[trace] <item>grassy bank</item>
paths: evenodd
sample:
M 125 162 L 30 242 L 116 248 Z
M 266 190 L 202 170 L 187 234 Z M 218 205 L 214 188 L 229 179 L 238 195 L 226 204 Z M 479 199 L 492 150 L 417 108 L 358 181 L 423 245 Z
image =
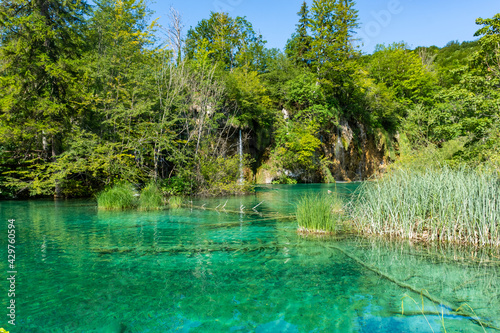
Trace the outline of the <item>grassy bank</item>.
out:
M 381 235 L 423 241 L 439 241 L 486 246 L 484 245 L 500 246 L 500 182 L 497 174 L 493 171 L 477 171 L 466 168 L 455 170 L 446 167 L 441 169 L 421 171 L 397 170 L 392 172 L 379 181 L 366 183 L 361 187 L 359 195 L 351 204 L 350 216 L 360 233 Z

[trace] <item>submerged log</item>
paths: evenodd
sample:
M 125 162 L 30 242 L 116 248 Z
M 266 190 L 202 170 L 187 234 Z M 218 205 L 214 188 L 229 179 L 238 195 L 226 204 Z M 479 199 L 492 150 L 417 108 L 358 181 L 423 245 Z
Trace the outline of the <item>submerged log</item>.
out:
M 489 322 L 480 319 L 478 316 L 463 309 L 463 306 L 457 307 L 450 303 L 444 300 L 438 298 L 434 296 L 427 292 L 427 294 L 423 293 L 423 290 L 419 290 L 416 288 L 399 280 L 364 262 L 358 258 L 350 254 L 346 251 L 338 247 L 333 245 L 329 245 L 329 247 L 338 251 L 367 269 L 375 273 L 385 279 L 397 285 L 402 288 L 409 290 L 415 293 L 419 294 L 434 303 L 445 306 L 446 308 L 450 309 L 453 314 L 464 317 L 479 325 L 484 328 L 485 327 L 493 329 L 500 331 L 500 328 Z
M 223 244 L 209 244 L 202 246 L 192 245 L 194 246 L 187 246 L 181 245 L 168 248 L 147 248 L 143 249 L 137 248 L 101 248 L 93 249 L 93 251 L 98 253 L 98 256 L 116 254 L 126 254 L 134 252 L 142 256 L 151 255 L 155 255 L 165 253 L 176 254 L 180 254 L 184 253 L 189 255 L 201 253 L 226 252 L 252 252 L 270 250 L 276 252 L 290 245 L 279 245 L 275 242 L 267 244 L 250 244 L 246 246 L 231 246 Z

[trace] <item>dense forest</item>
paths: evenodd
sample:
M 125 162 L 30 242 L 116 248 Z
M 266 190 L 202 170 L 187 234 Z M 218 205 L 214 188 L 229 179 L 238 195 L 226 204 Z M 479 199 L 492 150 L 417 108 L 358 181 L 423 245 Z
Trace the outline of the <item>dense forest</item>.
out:
M 5 0 L 0 3 L 0 195 L 4 198 L 52 195 L 70 197 L 89 196 L 112 184 L 125 180 L 139 186 L 154 181 L 169 195 L 193 194 L 212 195 L 242 192 L 247 188 L 238 184 L 240 159 L 239 148 L 240 137 L 243 144 L 244 179 L 247 184 L 269 182 L 279 183 L 352 181 L 365 179 L 398 164 L 415 168 L 446 164 L 452 167 L 464 164 L 500 168 L 500 15 L 492 12 L 492 18 L 477 18 L 476 41 L 412 49 L 403 42 L 378 46 L 371 56 L 362 54 L 357 47 L 356 29 L 359 23 L 354 0 L 316 0 L 299 8 L 296 29 L 283 50 L 266 48 L 266 42 L 245 18 L 215 12 L 185 32 L 180 14 L 171 8 L 169 27 L 161 27 L 143 0 L 95 0 L 93 7 L 81 0 Z

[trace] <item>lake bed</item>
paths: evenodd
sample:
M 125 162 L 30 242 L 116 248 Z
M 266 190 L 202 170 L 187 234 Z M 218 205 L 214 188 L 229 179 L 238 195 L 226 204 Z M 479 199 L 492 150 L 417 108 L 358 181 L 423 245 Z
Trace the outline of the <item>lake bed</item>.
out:
M 16 271 L 16 332 L 363 332 L 394 331 L 417 332 L 492 332 L 497 330 L 482 325 L 500 327 L 500 259 L 494 251 L 443 246 L 430 246 L 345 235 L 319 237 L 298 235 L 296 220 L 286 217 L 294 214 L 296 202 L 305 194 L 335 191 L 347 196 L 356 189 L 357 184 L 331 185 L 276 185 L 259 187 L 253 196 L 209 199 L 196 198 L 180 209 L 151 212 L 124 211 L 118 212 L 99 211 L 92 200 L 52 201 L 48 200 L 0 202 L 1 220 L 16 219 Z M 0 269 L 7 271 L 7 260 L 1 260 Z M 7 237 L 2 237 L 2 247 L 7 249 Z M 3 223 L 1 232 L 7 235 L 7 224 Z M 4 291 L 9 288 L 4 279 Z

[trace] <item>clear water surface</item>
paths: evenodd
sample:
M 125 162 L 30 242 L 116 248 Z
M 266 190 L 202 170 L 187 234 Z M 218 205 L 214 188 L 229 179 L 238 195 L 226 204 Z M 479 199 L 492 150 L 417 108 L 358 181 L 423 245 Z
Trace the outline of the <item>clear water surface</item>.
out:
M 281 218 L 294 213 L 297 200 L 306 193 L 324 193 L 331 190 L 347 195 L 355 189 L 356 184 L 325 185 L 263 186 L 254 195 L 243 197 L 193 200 L 190 208 L 152 212 L 102 212 L 93 201 L 26 201 L 0 202 L 0 242 L 1 250 L 0 271 L 7 276 L 7 219 L 16 219 L 17 233 L 16 256 L 17 279 L 16 292 L 16 327 L 6 325 L 5 314 L 0 325 L 14 333 L 25 332 L 319 332 L 495 332 L 494 328 L 482 327 L 477 319 L 493 327 L 500 327 L 499 257 L 496 251 L 417 246 L 409 243 L 369 240 L 351 236 L 323 237 L 303 237 L 296 233 L 296 220 Z M 6 310 L 8 285 L 4 277 L 2 285 L 2 308 Z M 421 289 L 440 303 L 421 297 Z M 466 311 L 453 312 L 463 304 Z

